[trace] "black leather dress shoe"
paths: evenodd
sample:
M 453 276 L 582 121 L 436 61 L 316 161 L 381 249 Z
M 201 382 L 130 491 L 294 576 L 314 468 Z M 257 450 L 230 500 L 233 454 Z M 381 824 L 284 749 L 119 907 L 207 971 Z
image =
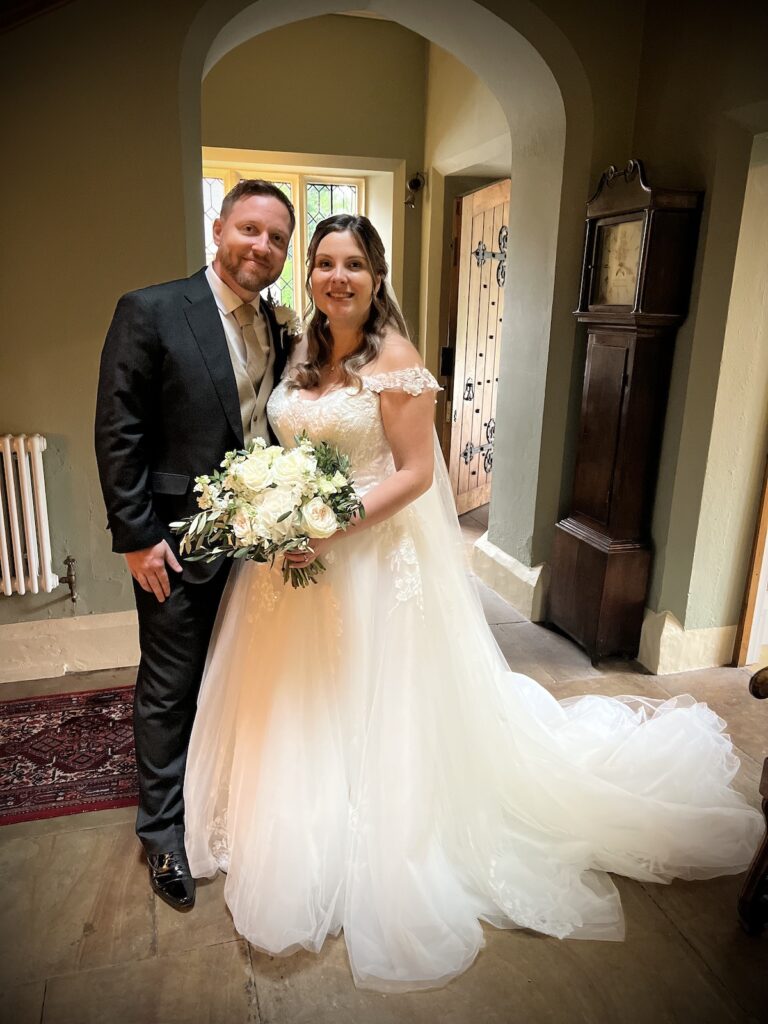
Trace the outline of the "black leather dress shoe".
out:
M 158 896 L 175 909 L 183 911 L 191 910 L 195 901 L 195 882 L 190 873 L 189 867 L 185 856 L 176 852 L 158 854 L 147 854 L 151 886 Z

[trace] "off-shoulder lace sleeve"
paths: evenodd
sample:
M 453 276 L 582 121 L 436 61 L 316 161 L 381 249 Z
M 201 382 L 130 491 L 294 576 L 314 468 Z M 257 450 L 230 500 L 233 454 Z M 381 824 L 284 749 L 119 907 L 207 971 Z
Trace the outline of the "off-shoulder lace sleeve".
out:
M 401 390 L 413 396 L 421 395 L 425 390 L 436 391 L 443 390 L 434 377 L 426 368 L 416 366 L 372 375 L 362 376 L 363 385 L 371 391 L 377 393 L 387 390 Z

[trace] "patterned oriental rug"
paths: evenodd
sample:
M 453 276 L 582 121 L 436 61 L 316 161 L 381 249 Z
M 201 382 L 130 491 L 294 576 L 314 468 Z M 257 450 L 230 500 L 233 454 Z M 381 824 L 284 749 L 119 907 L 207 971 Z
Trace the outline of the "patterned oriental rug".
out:
M 0 825 L 96 810 L 127 806 L 137 802 L 137 778 L 133 745 L 132 718 L 133 686 L 103 690 L 46 696 L 0 702 Z

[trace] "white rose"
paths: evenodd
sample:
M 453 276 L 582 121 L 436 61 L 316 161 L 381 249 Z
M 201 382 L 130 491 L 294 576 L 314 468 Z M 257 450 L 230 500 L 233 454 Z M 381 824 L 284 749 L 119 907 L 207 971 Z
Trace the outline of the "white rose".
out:
M 250 455 L 238 466 L 230 471 L 248 492 L 254 495 L 258 494 L 272 483 L 272 472 L 270 466 L 270 458 L 265 451 L 258 449 Z
M 278 484 L 305 489 L 310 483 L 314 484 L 317 463 L 315 457 L 301 448 L 294 448 L 274 460 L 272 467 L 273 481 Z
M 258 527 L 263 537 L 282 541 L 293 534 L 295 517 L 289 513 L 295 513 L 299 499 L 291 488 L 278 486 L 266 490 L 258 503 L 256 511 Z
M 338 521 L 334 512 L 320 497 L 315 497 L 305 504 L 301 509 L 306 531 L 309 537 L 321 539 L 329 537 L 338 530 Z

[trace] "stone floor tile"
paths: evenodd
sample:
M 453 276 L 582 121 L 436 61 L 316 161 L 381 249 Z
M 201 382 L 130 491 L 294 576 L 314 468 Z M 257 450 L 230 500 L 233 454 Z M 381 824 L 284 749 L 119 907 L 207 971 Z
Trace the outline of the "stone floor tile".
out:
M 6 986 L 82 969 L 150 957 L 153 945 L 153 911 L 151 893 L 131 824 L 121 824 L 101 828 L 3 840 L 0 844 L 0 985 Z
M 489 504 L 485 504 L 474 509 L 469 513 L 473 519 L 479 522 L 487 531 L 489 523 Z
M 669 886 L 643 884 L 644 889 L 669 920 L 676 926 L 739 1006 L 755 1020 L 768 1021 L 768 941 L 746 935 L 738 924 L 736 906 L 744 875 L 694 882 L 675 881 Z
M 392 996 L 354 989 L 342 937 L 328 942 L 318 956 L 304 952 L 289 958 L 273 958 L 253 953 L 253 964 L 263 1024 L 480 1024 L 662 1024 L 734 1024 L 745 1019 L 716 978 L 675 927 L 637 883 L 619 881 L 628 921 L 627 941 L 620 943 L 569 940 L 564 942 L 519 931 L 485 930 L 487 944 L 474 965 L 464 974 L 441 989 Z
M 604 674 L 568 680 L 555 680 L 548 688 L 552 694 L 560 700 L 571 697 L 589 694 L 599 694 L 609 696 L 631 695 L 663 700 L 668 699 L 668 695 L 658 683 L 656 677 L 635 673 L 631 674 L 620 672 L 616 674 Z
M 655 677 L 663 689 L 672 695 L 690 693 L 697 699 L 705 702 L 726 721 L 730 733 L 739 747 L 761 764 L 768 755 L 768 701 L 757 700 L 749 694 L 748 687 L 750 675 L 749 670 L 724 667 Z
M 699 955 L 691 949 L 688 938 L 659 909 L 639 883 L 620 878 L 614 878 L 620 893 L 626 920 L 626 939 L 622 944 L 588 941 L 563 944 L 573 948 L 573 956 L 580 964 L 591 989 L 598 994 L 604 1010 L 596 1021 L 614 1022 L 627 1021 L 633 1024 L 685 1024 L 695 1021 L 699 1024 L 725 1024 L 744 1021 L 744 1015 Z M 707 892 L 702 886 L 697 897 L 701 900 L 707 900 Z
M 0 827 L 0 843 L 14 838 L 36 836 L 104 827 L 110 825 L 129 823 L 134 823 L 136 818 L 136 805 L 122 808 L 117 808 L 66 815 L 11 824 Z
M 42 1024 L 260 1024 L 247 945 L 243 942 L 230 942 L 186 951 L 174 956 L 159 957 L 54 977 L 48 980 Z
M 220 873 L 215 879 L 198 881 L 197 885 L 195 906 L 191 913 L 179 913 L 160 900 L 156 899 L 156 918 L 157 952 L 161 956 L 231 941 L 238 937 L 224 899 L 223 889 L 226 876 Z
M 526 622 L 525 617 L 516 610 L 494 591 L 485 584 L 477 577 L 473 575 L 472 580 L 482 603 L 486 619 L 489 624 L 496 624 L 512 622 Z
M 509 1024 L 513 1021 L 523 1024 L 537 1024 L 546 1020 L 555 1024 L 556 1017 L 531 1015 L 526 989 L 526 978 L 507 968 L 495 979 L 484 952 L 467 973 L 442 988 L 402 994 L 387 994 L 355 988 L 349 966 L 343 937 L 327 940 L 320 954 L 301 952 L 287 958 L 275 958 L 252 952 L 254 974 L 263 1024 L 439 1024 Z M 503 991 L 498 993 L 499 981 Z
M 40 1024 L 45 992 L 45 982 L 41 980 L 0 990 L 0 1019 L 7 1021 L 11 1024 Z
M 482 508 L 474 509 L 460 515 L 458 518 L 459 523 L 462 528 L 480 528 L 485 532 L 488 528 L 488 521 L 487 506 Z
M 3 683 L 0 687 L 0 701 L 55 694 L 60 694 L 130 686 L 135 683 L 137 670 L 136 666 L 72 673 L 66 675 L 39 680 L 27 680 Z
M 752 806 L 759 810 L 761 806 L 762 799 L 759 790 L 759 786 L 763 767 L 759 765 L 747 754 L 736 746 L 734 750 L 740 761 L 740 767 L 732 786 L 743 795 Z
M 604 674 L 613 675 L 621 673 L 634 675 L 635 674 L 647 676 L 653 675 L 638 662 L 632 659 L 617 656 L 603 659 L 595 666 L 597 670 L 600 674 Z
M 726 689 L 735 689 L 741 691 L 741 686 L 748 694 L 748 686 L 751 673 L 746 667 L 736 668 L 728 666 L 721 666 L 663 675 L 657 677 L 671 693 L 678 693 L 689 692 L 691 687 L 696 687 L 701 684 L 721 685 Z M 758 706 L 762 702 L 750 697 Z
M 555 684 L 555 680 L 525 645 L 516 641 L 515 633 L 518 629 L 522 629 L 525 623 L 503 623 L 495 625 L 491 625 L 491 629 L 511 670 L 529 676 L 543 685 L 549 686 Z
M 597 678 L 602 674 L 591 663 L 587 655 L 569 640 L 554 632 L 531 622 L 524 621 L 519 623 L 501 624 L 494 629 L 498 640 L 513 669 L 519 671 L 528 670 L 515 668 L 514 659 L 519 658 L 521 663 L 537 665 L 555 680 L 571 680 L 581 678 Z

